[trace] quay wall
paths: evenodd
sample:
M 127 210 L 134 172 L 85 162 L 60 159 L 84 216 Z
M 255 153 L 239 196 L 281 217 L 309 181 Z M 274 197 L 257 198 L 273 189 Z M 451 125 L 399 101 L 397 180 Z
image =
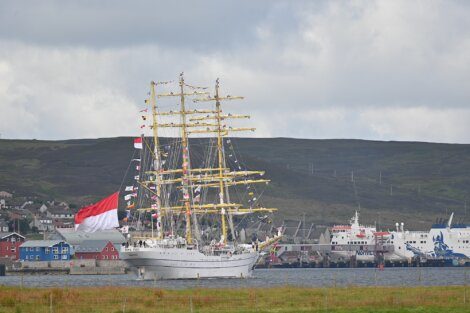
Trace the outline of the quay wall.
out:
M 21 264 L 21 268 L 28 269 L 28 268 L 33 269 L 40 269 L 49 268 L 49 261 L 24 261 L 19 264 Z
M 120 260 L 97 260 L 96 263 L 97 267 L 105 268 L 110 267 L 118 267 L 127 268 L 127 264 L 124 261 Z
M 71 267 L 70 270 L 70 274 L 73 275 L 109 275 L 122 274 L 126 274 L 127 272 L 126 268 L 122 267 L 115 267 L 108 266 L 106 267 Z
M 62 261 L 22 261 L 15 267 L 9 270 L 10 273 L 27 273 L 32 274 L 39 273 L 68 273 L 74 275 L 93 275 L 100 274 L 104 275 L 115 274 L 127 274 L 128 269 L 124 261 L 118 260 L 106 260 L 84 259 L 76 259 L 78 260 Z
M 70 267 L 95 267 L 97 266 L 96 261 L 95 259 L 74 259 L 70 261 Z

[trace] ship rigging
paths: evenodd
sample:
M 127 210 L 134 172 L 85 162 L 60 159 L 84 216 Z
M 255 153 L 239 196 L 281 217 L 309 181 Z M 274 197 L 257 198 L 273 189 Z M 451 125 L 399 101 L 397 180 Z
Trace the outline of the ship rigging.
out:
M 269 179 L 263 178 L 264 171 L 252 171 L 228 164 L 224 143 L 230 143 L 228 136 L 233 133 L 256 130 L 248 127 L 232 127 L 227 124 L 232 119 L 248 119 L 248 115 L 227 114 L 222 109 L 222 103 L 227 101 L 242 100 L 240 96 L 220 95 L 220 87 L 218 78 L 215 84 L 214 94 L 210 95 L 206 88 L 186 84 L 182 73 L 178 82 L 179 88 L 178 92 L 157 93 L 157 88 L 170 82 L 151 82 L 149 96 L 145 102 L 150 106 L 152 122 L 150 126 L 153 135 L 150 141 L 142 134 L 140 150 L 139 174 L 135 176 L 137 186 L 132 187 L 132 197 L 126 196 L 129 201 L 128 206 L 134 208 L 141 216 L 151 215 L 151 236 L 134 237 L 134 245 L 125 247 L 120 256 L 138 271 L 139 278 L 185 278 L 212 277 L 239 277 L 249 276 L 261 250 L 281 239 L 280 232 L 262 242 L 254 242 L 250 245 L 238 241 L 234 225 L 234 216 L 261 213 L 273 213 L 276 209 L 254 205 L 256 198 L 252 196 L 249 206 L 233 201 L 230 196 L 230 189 L 245 186 L 248 190 L 256 184 L 269 184 Z M 218 240 L 211 238 L 210 243 L 202 242 L 197 218 L 202 219 L 207 216 L 217 216 L 220 232 Z M 198 138 L 200 142 L 208 143 L 208 155 L 202 166 L 196 166 L 196 162 L 190 159 L 195 155 L 189 137 L 206 136 L 209 138 Z M 174 98 L 179 99 L 179 107 L 175 110 L 162 110 L 157 103 L 157 99 Z M 164 144 L 160 132 L 165 129 L 177 130 L 178 137 L 167 139 Z M 186 101 L 191 98 L 194 105 L 201 106 L 207 103 L 212 104 L 210 108 L 200 108 L 190 109 Z M 178 233 L 178 216 L 184 216 L 184 235 Z M 162 257 L 162 253 L 179 259 L 179 264 L 168 265 L 171 259 Z M 154 230 L 154 219 L 156 219 L 156 234 Z M 140 242 L 139 246 L 135 245 L 136 239 Z M 229 228 L 231 233 L 230 239 L 228 235 Z

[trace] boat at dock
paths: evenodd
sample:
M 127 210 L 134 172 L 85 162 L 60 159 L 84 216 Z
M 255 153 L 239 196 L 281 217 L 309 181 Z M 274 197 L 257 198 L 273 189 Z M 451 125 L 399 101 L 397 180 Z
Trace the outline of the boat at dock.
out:
M 244 278 L 252 275 L 252 270 L 263 250 L 281 238 L 281 230 L 261 242 L 256 239 L 247 243 L 240 239 L 234 221 L 251 214 L 271 214 L 277 209 L 262 207 L 254 185 L 268 185 L 269 180 L 263 178 L 264 172 L 249 170 L 243 167 L 228 136 L 233 132 L 254 131 L 254 128 L 232 127 L 227 124 L 231 119 L 246 119 L 250 116 L 229 114 L 222 110 L 222 102 L 243 99 L 235 96 L 220 96 L 219 80 L 216 81 L 214 93 L 210 95 L 205 88 L 187 84 L 181 74 L 178 81 L 179 90 L 157 94 L 157 86 L 162 87 L 173 82 L 151 82 L 149 96 L 145 103 L 149 106 L 140 112 L 150 113 L 152 137 L 141 136 L 135 139 L 134 146 L 139 152 L 138 158 L 134 158 L 137 173 L 133 176 L 135 183 L 125 188 L 129 193 L 124 196 L 129 212 L 130 226 L 138 229 L 151 228 L 151 236 L 134 234 L 121 249 L 120 256 L 135 272 L 139 279 Z M 157 99 L 179 98 L 179 105 L 173 110 L 163 110 L 165 104 L 157 105 Z M 190 137 L 197 137 L 203 135 L 210 136 L 199 140 L 197 144 L 190 141 Z M 162 130 L 176 130 L 162 138 Z M 234 194 L 243 194 L 241 201 L 234 201 Z M 144 114 L 141 118 L 147 122 L 148 115 Z M 188 100 L 197 107 L 192 109 Z
M 404 224 L 396 224 L 396 231 L 392 232 L 391 242 L 395 247 L 395 254 L 400 257 L 407 259 L 415 258 L 428 259 L 437 259 L 462 260 L 470 259 L 470 226 L 462 223 L 453 224 L 454 213 L 452 213 L 447 221 L 440 219 L 435 222 L 431 227 L 429 231 L 408 231 L 404 229 Z
M 389 242 L 390 232 L 385 232 L 377 231 L 375 226 L 371 226 L 361 225 L 359 222 L 359 213 L 356 211 L 349 224 L 345 225 L 334 225 L 331 229 L 331 236 L 330 241 L 332 258 L 349 259 L 353 257 L 358 261 L 371 262 L 376 258 L 379 247 L 381 247 Z
M 430 231 L 419 231 L 405 230 L 404 223 L 396 223 L 396 229 L 392 231 L 377 231 L 375 226 L 364 226 L 359 223 L 359 215 L 357 211 L 348 225 L 336 225 L 331 228 L 331 238 L 330 243 L 332 256 L 338 258 L 346 260 L 353 258 L 357 261 L 368 262 L 375 262 L 379 254 L 384 262 L 410 262 L 417 259 L 422 260 L 459 260 L 464 262 L 470 258 L 470 226 L 460 223 L 452 224 L 454 214 L 452 213 L 447 222 L 441 219 L 431 226 Z

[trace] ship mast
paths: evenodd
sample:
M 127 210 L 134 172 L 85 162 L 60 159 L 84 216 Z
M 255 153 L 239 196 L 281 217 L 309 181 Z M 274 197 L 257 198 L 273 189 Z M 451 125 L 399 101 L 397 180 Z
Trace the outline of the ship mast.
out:
M 192 240 L 191 217 L 192 213 L 191 209 L 190 190 L 192 188 L 191 175 L 191 168 L 189 151 L 188 136 L 189 133 L 187 129 L 189 127 L 197 127 L 200 125 L 188 125 L 187 120 L 187 114 L 191 114 L 200 113 L 197 111 L 187 111 L 185 105 L 185 96 L 205 94 L 197 91 L 193 93 L 185 93 L 184 86 L 185 88 L 185 83 L 183 73 L 181 73 L 179 80 L 180 93 L 159 94 L 158 97 L 165 97 L 180 96 L 180 111 L 176 112 L 165 112 L 155 113 L 155 115 L 161 115 L 165 116 L 178 115 L 180 116 L 180 124 L 176 124 L 172 123 L 168 124 L 160 124 L 159 127 L 180 128 L 181 130 L 182 158 L 182 166 L 181 171 L 182 175 L 182 179 L 167 180 L 163 179 L 163 173 L 170 173 L 161 170 L 156 174 L 161 175 L 160 179 L 157 183 L 157 186 L 168 183 L 175 183 L 180 182 L 182 183 L 183 203 L 183 207 L 185 215 L 186 226 L 185 233 L 186 240 L 188 244 L 192 244 Z M 177 170 L 172 173 L 178 173 L 181 172 Z M 177 207 L 171 207 L 169 209 L 174 209 Z
M 153 166 L 157 173 L 156 180 L 157 181 L 156 188 L 157 222 L 157 238 L 161 239 L 163 238 L 161 218 L 161 205 L 162 185 L 158 182 L 160 182 L 162 178 L 161 171 L 161 157 L 159 149 L 158 123 L 156 101 L 156 85 L 159 84 L 152 81 L 150 84 L 150 102 L 152 109 L 152 125 L 154 145 L 154 156 L 155 160 Z M 153 221 L 152 223 L 152 238 L 153 236 Z
M 219 178 L 219 203 L 224 205 L 224 193 L 225 189 L 224 182 L 223 170 L 225 162 L 224 163 L 223 146 L 222 136 L 221 121 L 221 114 L 219 94 L 219 80 L 217 77 L 215 88 L 216 115 L 217 127 L 217 144 L 218 156 Z M 222 234 L 221 241 L 225 243 L 227 242 L 227 232 L 226 221 L 225 214 L 226 216 L 226 211 L 224 207 L 222 207 L 221 212 L 221 216 Z
M 188 141 L 186 125 L 186 116 L 184 88 L 184 78 L 181 72 L 179 84 L 180 85 L 181 125 L 182 147 L 182 162 L 183 184 L 183 198 L 185 210 L 186 222 L 186 239 L 188 244 L 192 244 L 191 221 L 191 211 L 189 189 L 189 184 L 190 184 L 188 172 L 190 168 L 189 156 Z
M 262 176 L 264 171 L 231 170 L 227 167 L 224 152 L 224 143 L 223 138 L 227 136 L 232 132 L 247 131 L 254 131 L 254 128 L 240 128 L 228 127 L 224 122 L 229 119 L 236 119 L 249 118 L 249 115 L 242 115 L 224 114 L 221 107 L 221 101 L 243 99 L 243 97 L 225 96 L 220 96 L 218 79 L 216 80 L 214 96 L 209 96 L 207 92 L 197 90 L 206 88 L 187 85 L 184 80 L 182 73 L 179 79 L 179 92 L 173 92 L 162 94 L 156 94 L 156 85 L 161 83 L 151 83 L 150 100 L 153 118 L 154 155 L 155 163 L 154 170 L 146 171 L 147 175 L 154 175 L 155 179 L 140 182 L 146 190 L 157 196 L 158 228 L 158 238 L 163 238 L 163 233 L 161 227 L 161 215 L 169 212 L 184 213 L 186 225 L 185 234 L 187 244 L 192 244 L 193 240 L 192 235 L 191 218 L 193 214 L 219 214 L 221 219 L 221 234 L 220 243 L 227 244 L 227 216 L 247 214 L 258 212 L 274 212 L 274 208 L 253 207 L 245 208 L 239 203 L 231 203 L 228 196 L 228 187 L 261 183 L 267 184 L 269 180 L 252 177 L 257 175 Z M 191 165 L 189 149 L 189 135 L 210 134 L 217 136 L 217 147 L 218 161 L 216 167 L 202 168 L 193 168 Z M 161 155 L 159 149 L 158 128 L 180 128 L 182 152 L 182 159 L 181 168 L 167 169 L 162 168 Z M 162 206 L 161 198 L 164 185 L 179 184 L 178 189 L 182 191 L 183 198 L 181 204 Z M 198 203 L 194 202 L 193 188 L 216 188 L 218 192 L 218 203 Z M 180 97 L 180 109 L 176 111 L 157 111 L 156 97 Z M 206 95 L 205 98 L 194 99 L 193 102 L 215 102 L 215 109 L 201 110 L 202 109 L 187 110 L 185 102 L 185 96 Z M 179 116 L 179 123 L 169 122 L 159 122 L 158 117 Z M 141 211 L 152 211 L 152 208 L 140 208 Z M 156 185 L 156 191 L 152 190 L 148 185 Z M 192 92 L 185 91 L 185 86 L 193 90 Z
M 218 165 L 218 178 L 219 199 L 222 233 L 221 242 L 227 244 L 227 222 L 226 217 L 228 208 L 230 213 L 250 213 L 254 212 L 252 208 L 248 209 L 240 209 L 224 202 L 226 197 L 225 192 L 228 186 L 257 183 L 268 183 L 270 180 L 256 179 L 241 181 L 231 181 L 237 176 L 246 176 L 256 174 L 263 176 L 264 172 L 251 171 L 228 173 L 227 171 L 224 153 L 223 137 L 227 136 L 229 132 L 250 131 L 254 131 L 256 128 L 237 128 L 229 127 L 221 123 L 227 119 L 240 119 L 249 118 L 249 115 L 244 115 L 222 114 L 221 101 L 228 100 L 240 100 L 244 98 L 240 96 L 220 96 L 219 89 L 219 80 L 217 77 L 215 87 L 215 96 L 202 99 L 194 99 L 195 102 L 215 101 L 215 107 L 214 115 L 208 115 L 204 117 L 194 118 L 190 121 L 216 120 L 215 128 L 204 131 L 197 131 L 197 133 L 215 133 L 217 137 Z M 271 212 L 276 209 L 260 208 L 255 211 L 266 211 Z

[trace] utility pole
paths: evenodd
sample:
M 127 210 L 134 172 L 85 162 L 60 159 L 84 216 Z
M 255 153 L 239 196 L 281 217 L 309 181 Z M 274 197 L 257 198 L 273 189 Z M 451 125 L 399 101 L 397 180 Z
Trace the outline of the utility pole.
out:
M 391 185 L 390 188 L 390 196 L 393 196 L 393 185 Z
M 351 171 L 351 182 L 354 182 L 354 173 L 355 172 Z
M 379 176 L 379 184 L 382 185 L 382 171 L 380 171 Z

